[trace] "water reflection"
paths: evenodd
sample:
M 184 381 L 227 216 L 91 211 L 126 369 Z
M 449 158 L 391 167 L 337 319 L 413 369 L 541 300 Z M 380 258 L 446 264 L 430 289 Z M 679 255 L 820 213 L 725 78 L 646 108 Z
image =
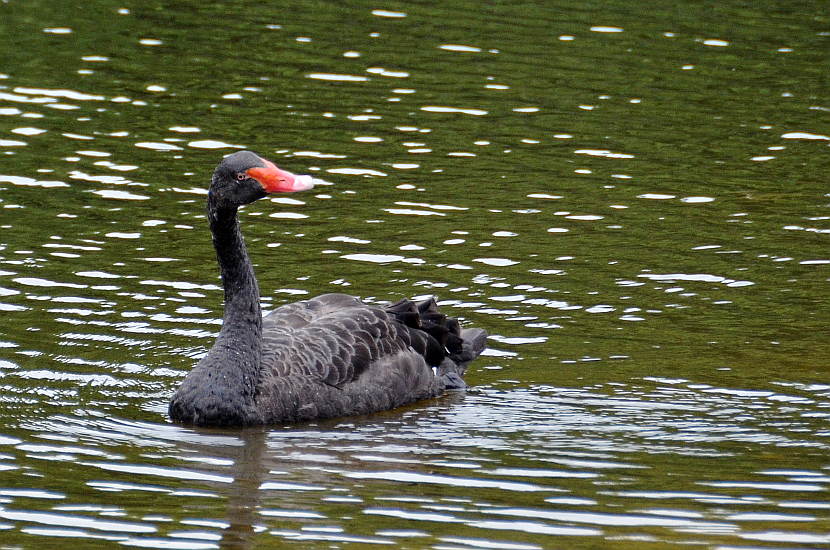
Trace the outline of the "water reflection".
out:
M 748 479 L 739 467 L 712 471 L 711 464 L 738 454 L 732 443 L 752 444 L 770 454 L 785 441 L 790 446 L 815 446 L 815 441 L 782 438 L 781 411 L 796 407 L 807 412 L 815 397 L 827 398 L 827 387 L 789 389 L 783 393 L 704 387 L 681 380 L 659 379 L 641 386 L 610 385 L 589 390 L 538 388 L 532 391 L 496 387 L 448 397 L 433 404 L 369 417 L 272 430 L 198 431 L 118 419 L 63 416 L 23 424 L 34 442 L 2 437 L 7 468 L 21 467 L 32 475 L 52 464 L 65 463 L 86 496 L 77 502 L 77 489 L 61 480 L 51 480 L 63 489 L 3 489 L 0 517 L 29 534 L 114 540 L 130 545 L 158 547 L 177 544 L 250 548 L 265 537 L 294 541 L 331 541 L 382 544 L 417 541 L 454 524 L 456 536 L 440 535 L 438 540 L 488 538 L 538 548 L 535 536 L 628 538 L 643 528 L 655 528 L 652 541 L 667 540 L 670 532 L 706 537 L 756 538 L 755 524 L 776 525 L 816 523 L 816 511 L 830 506 L 820 498 L 830 480 L 820 469 L 772 469 L 754 472 Z M 679 467 L 697 475 L 669 490 L 660 481 Z M 154 494 L 152 506 L 143 512 L 106 502 L 128 502 Z M 658 500 L 657 508 L 644 503 Z

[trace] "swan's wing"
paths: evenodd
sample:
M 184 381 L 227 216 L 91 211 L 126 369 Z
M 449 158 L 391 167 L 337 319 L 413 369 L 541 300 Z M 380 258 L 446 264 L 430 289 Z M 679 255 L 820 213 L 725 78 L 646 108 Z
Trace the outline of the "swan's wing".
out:
M 396 321 L 382 309 L 364 304 L 352 296 L 340 294 L 327 294 L 313 299 L 282 306 L 263 318 L 263 348 L 262 365 L 266 372 L 276 376 L 302 376 L 321 381 L 328 385 L 338 387 L 355 380 L 371 365 L 389 363 L 388 358 L 409 350 L 411 345 L 410 329 Z

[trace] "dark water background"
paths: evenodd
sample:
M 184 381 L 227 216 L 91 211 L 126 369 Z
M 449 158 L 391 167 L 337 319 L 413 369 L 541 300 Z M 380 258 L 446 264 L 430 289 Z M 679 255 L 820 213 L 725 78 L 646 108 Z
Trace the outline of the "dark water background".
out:
M 825 2 L 454 2 L 442 3 L 68 2 L 5 0 L 0 12 L 0 548 L 52 548 L 67 541 L 85 548 L 361 548 L 380 547 L 455 549 L 827 548 L 830 543 L 830 187 L 830 13 Z M 340 289 L 374 302 L 434 293 L 452 313 L 491 332 L 490 350 L 468 373 L 471 391 L 369 417 L 239 432 L 185 429 L 168 423 L 165 405 L 177 384 L 219 331 L 222 295 L 203 212 L 207 182 L 218 159 L 239 147 L 252 149 L 296 173 L 309 173 L 332 185 L 247 206 L 242 219 L 266 306 Z

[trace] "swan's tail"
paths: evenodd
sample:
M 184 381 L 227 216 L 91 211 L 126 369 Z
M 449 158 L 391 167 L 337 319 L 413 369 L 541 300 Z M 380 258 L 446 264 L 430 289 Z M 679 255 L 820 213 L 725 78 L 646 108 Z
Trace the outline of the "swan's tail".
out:
M 420 302 L 404 299 L 386 307 L 386 311 L 391 314 L 400 322 L 410 328 L 413 348 L 423 355 L 429 365 L 436 367 L 436 373 L 443 381 L 446 389 L 459 389 L 467 387 L 462 378 L 470 362 L 480 355 L 486 347 L 487 332 L 479 328 L 462 329 L 457 319 L 449 317 L 440 311 L 434 297 Z

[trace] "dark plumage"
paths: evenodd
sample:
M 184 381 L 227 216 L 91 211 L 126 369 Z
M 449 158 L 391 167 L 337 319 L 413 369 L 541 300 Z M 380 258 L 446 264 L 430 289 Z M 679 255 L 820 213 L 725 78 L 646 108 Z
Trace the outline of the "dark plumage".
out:
M 212 348 L 183 381 L 169 404 L 169 414 L 174 421 L 205 426 L 238 426 L 289 422 L 369 413 L 385 410 L 441 394 L 445 390 L 465 387 L 462 377 L 468 364 L 485 349 L 486 333 L 480 329 L 461 329 L 459 323 L 440 312 L 433 298 L 420 303 L 403 300 L 384 308 L 364 304 L 357 298 L 343 294 L 329 294 L 283 306 L 262 318 L 259 289 L 240 229 L 237 213 L 238 207 L 256 200 L 271 192 L 309 190 L 311 179 L 285 172 L 253 153 L 244 150 L 226 157 L 216 168 L 209 191 L 207 212 L 225 292 L 225 309 L 222 328 Z

